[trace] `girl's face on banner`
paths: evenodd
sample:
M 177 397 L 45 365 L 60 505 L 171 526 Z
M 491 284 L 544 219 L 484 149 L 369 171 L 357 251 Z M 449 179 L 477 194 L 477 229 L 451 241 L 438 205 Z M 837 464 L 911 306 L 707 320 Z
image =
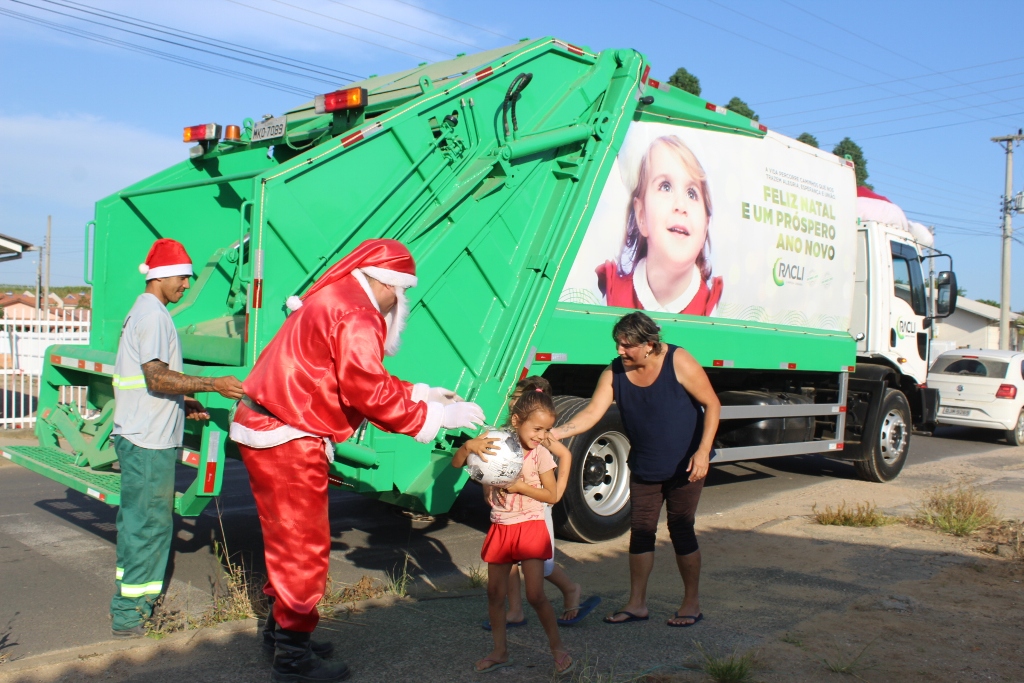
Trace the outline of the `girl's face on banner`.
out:
M 648 154 L 649 173 L 647 185 L 642 196 L 634 200 L 634 209 L 641 234 L 648 240 L 648 259 L 661 263 L 669 262 L 686 267 L 694 264 L 705 243 L 708 224 L 708 219 L 700 180 L 692 176 L 677 153 L 663 144 L 655 144 Z

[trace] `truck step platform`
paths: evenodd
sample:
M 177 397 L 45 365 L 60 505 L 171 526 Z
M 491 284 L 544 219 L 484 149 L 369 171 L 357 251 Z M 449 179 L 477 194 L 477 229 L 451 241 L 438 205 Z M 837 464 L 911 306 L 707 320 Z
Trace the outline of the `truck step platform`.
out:
M 62 484 L 105 503 L 112 505 L 120 505 L 121 476 L 119 472 L 102 472 L 75 465 L 75 456 L 53 447 L 31 446 L 2 446 L 2 455 L 13 462 L 52 479 Z

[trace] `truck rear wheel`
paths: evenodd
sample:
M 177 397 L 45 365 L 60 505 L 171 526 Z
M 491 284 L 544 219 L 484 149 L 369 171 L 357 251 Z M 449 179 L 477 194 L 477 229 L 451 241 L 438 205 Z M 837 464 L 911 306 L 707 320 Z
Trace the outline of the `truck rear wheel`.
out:
M 908 454 L 912 429 L 912 419 L 909 403 L 902 392 L 891 388 L 886 390 L 883 398 L 880 421 L 876 426 L 873 434 L 866 435 L 870 440 L 865 449 L 866 459 L 855 462 L 858 475 L 865 480 L 880 483 L 891 481 L 901 472 Z
M 560 503 L 554 509 L 555 528 L 563 538 L 583 542 L 598 542 L 618 537 L 625 533 L 630 527 L 629 470 L 627 465 L 629 442 L 625 435 L 617 408 L 614 404 L 599 422 L 589 431 L 571 438 L 566 445 L 572 453 L 572 466 L 567 488 Z M 589 403 L 587 399 L 572 397 L 555 397 L 555 404 L 560 413 L 558 424 L 564 424 Z

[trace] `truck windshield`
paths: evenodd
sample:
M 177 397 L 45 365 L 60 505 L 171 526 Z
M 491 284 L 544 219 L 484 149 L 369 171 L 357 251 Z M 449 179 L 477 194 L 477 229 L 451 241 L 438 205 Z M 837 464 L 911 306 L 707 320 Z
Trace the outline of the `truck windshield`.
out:
M 984 358 L 971 358 L 959 356 L 950 356 L 948 357 L 940 357 L 931 368 L 932 373 L 995 378 L 1005 378 L 1010 363 Z
M 908 245 L 893 241 L 891 245 L 895 296 L 907 302 L 917 315 L 927 315 L 927 305 L 923 279 L 918 255 L 915 249 Z

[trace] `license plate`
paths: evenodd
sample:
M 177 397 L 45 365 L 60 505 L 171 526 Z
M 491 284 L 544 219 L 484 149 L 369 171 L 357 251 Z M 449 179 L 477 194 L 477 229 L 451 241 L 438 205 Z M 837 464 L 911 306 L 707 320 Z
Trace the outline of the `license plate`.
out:
M 286 127 L 286 117 L 282 116 L 268 119 L 254 125 L 251 141 L 254 142 L 277 138 L 284 135 Z
M 949 407 L 944 407 L 941 413 L 945 415 L 960 416 L 970 416 L 970 410 L 968 409 L 953 408 Z

